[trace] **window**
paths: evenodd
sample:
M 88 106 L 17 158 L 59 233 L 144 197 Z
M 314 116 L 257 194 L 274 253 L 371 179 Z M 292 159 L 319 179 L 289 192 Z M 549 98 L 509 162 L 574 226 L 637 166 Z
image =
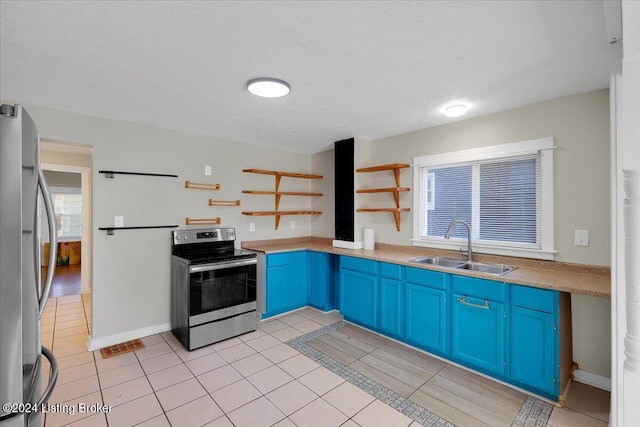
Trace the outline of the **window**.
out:
M 413 240 L 415 245 L 449 248 L 461 247 L 462 242 L 466 245 L 467 231 L 465 227 L 455 226 L 451 231 L 450 240 L 443 238 L 450 223 L 455 220 L 466 221 L 471 227 L 474 250 L 487 253 L 533 257 L 547 259 L 553 259 L 553 152 L 553 138 L 544 139 L 415 158 L 414 183 L 414 235 Z
M 57 230 L 57 238 L 64 238 L 81 237 L 82 214 L 82 203 L 80 189 L 70 188 L 59 188 L 51 187 L 51 194 L 56 218 Z

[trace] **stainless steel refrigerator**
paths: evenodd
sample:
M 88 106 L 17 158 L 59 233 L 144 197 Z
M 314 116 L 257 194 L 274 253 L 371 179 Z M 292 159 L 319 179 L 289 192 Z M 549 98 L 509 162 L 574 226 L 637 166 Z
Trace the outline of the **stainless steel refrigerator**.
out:
M 0 427 L 41 426 L 43 422 L 42 405 L 46 403 L 55 385 L 58 369 L 54 358 L 50 351 L 41 345 L 41 319 L 48 296 L 56 263 L 56 225 L 52 202 L 44 176 L 39 166 L 39 134 L 31 117 L 18 105 L 0 105 L 0 405 Z M 38 234 L 38 193 L 42 191 L 50 238 L 49 265 L 45 281 L 41 284 L 41 267 L 40 244 Z M 48 362 L 43 359 L 47 358 L 51 366 L 46 387 L 41 384 L 41 373 Z

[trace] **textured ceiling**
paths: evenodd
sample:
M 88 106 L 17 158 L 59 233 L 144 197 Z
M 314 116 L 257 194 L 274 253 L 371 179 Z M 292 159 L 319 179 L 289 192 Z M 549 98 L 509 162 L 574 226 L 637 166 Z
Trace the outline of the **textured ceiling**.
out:
M 45 106 L 68 111 L 159 126 L 311 154 L 331 147 L 334 141 L 353 136 L 371 140 L 461 120 L 444 117 L 440 109 L 451 100 L 466 101 L 473 107 L 464 118 L 479 116 L 608 86 L 608 49 L 601 1 L 496 1 L 346 2 L 100 1 L 17 2 L 0 1 L 0 92 L 2 99 Z M 245 90 L 247 80 L 265 76 L 283 79 L 291 83 L 292 93 L 281 99 L 260 99 Z

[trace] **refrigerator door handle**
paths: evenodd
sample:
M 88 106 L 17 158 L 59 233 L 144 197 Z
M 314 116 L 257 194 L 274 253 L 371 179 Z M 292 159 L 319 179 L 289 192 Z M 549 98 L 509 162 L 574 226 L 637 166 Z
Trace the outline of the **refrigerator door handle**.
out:
M 50 192 L 42 169 L 38 168 L 38 185 L 42 192 L 48 222 L 49 232 L 49 239 L 50 245 L 48 266 L 46 279 L 44 288 L 40 297 L 38 311 L 39 318 L 41 318 L 48 298 L 55 270 L 57 258 L 57 231 L 53 204 Z M 39 290 L 39 283 L 36 284 Z
M 51 371 L 49 375 L 49 382 L 46 388 L 43 392 L 35 407 L 39 409 L 45 404 L 47 403 L 52 393 L 58 378 L 58 365 L 56 360 L 50 350 L 43 346 L 41 348 L 42 355 L 46 357 L 49 362 L 51 367 Z M 34 413 L 33 411 L 30 415 Z

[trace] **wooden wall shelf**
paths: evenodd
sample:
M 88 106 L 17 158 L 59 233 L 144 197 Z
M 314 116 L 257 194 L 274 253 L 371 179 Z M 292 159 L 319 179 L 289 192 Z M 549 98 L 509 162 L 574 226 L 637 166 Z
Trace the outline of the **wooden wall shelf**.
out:
M 275 176 L 275 191 L 249 190 L 243 190 L 243 194 L 267 195 L 271 195 L 275 197 L 275 211 L 255 211 L 241 212 L 245 215 L 258 216 L 275 216 L 275 229 L 278 230 L 280 219 L 282 215 L 318 215 L 323 213 L 320 211 L 278 211 L 280 202 L 282 196 L 322 196 L 322 193 L 314 192 L 284 191 L 279 191 L 280 182 L 282 177 L 298 178 L 305 179 L 322 179 L 323 175 L 307 174 L 291 172 L 276 171 L 257 169 L 243 169 L 243 172 L 270 175 Z
M 241 213 L 244 215 L 253 216 L 275 216 L 275 229 L 277 230 L 279 226 L 281 216 L 288 215 L 319 215 L 323 213 L 320 211 L 246 211 Z
M 396 226 L 397 231 L 400 231 L 400 212 L 409 212 L 411 208 L 400 208 L 400 204 L 399 193 L 410 191 L 410 188 L 406 187 L 400 187 L 400 170 L 411 166 L 409 164 L 399 163 L 392 163 L 394 164 L 389 164 L 355 169 L 357 173 L 365 173 L 385 171 L 389 170 L 393 172 L 395 181 L 396 187 L 383 188 L 361 189 L 356 190 L 356 193 L 362 194 L 365 193 L 383 193 L 387 192 L 393 194 L 395 204 L 395 208 L 360 208 L 355 211 L 358 212 L 392 212 Z
M 400 187 L 400 178 L 399 174 L 401 169 L 410 167 L 410 164 L 397 163 L 392 164 L 382 165 L 356 169 L 356 172 L 363 173 L 376 172 L 389 170 L 393 171 L 396 183 L 396 187 Z
M 321 179 L 324 177 L 321 175 L 307 174 L 291 172 L 274 171 L 257 169 L 243 169 L 243 172 L 250 173 L 262 174 L 278 176 L 283 177 L 288 177 L 308 179 Z
M 187 217 L 185 221 L 186 226 L 187 225 L 217 225 L 221 224 L 221 219 L 220 217 L 214 218 L 206 218 L 202 219 L 192 218 Z
M 206 190 L 216 191 L 220 190 L 220 184 L 198 183 L 190 181 L 185 181 L 185 188 L 191 189 Z
M 219 200 L 209 199 L 208 204 L 210 206 L 240 206 L 241 202 L 240 200 L 227 201 L 225 200 Z

